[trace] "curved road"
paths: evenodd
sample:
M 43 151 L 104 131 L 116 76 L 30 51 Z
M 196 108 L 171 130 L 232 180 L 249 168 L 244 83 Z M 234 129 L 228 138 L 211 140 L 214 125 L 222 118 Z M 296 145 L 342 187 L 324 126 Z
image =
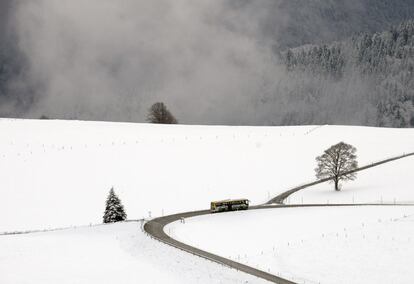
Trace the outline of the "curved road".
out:
M 324 179 L 323 179 L 312 182 L 295 187 L 289 190 L 284 192 L 273 198 L 266 203 L 264 204 L 282 204 L 287 197 L 288 199 L 288 197 L 296 192 L 309 187 L 315 185 L 326 182 L 331 180 L 333 178 L 326 178 Z M 414 152 L 413 152 L 405 154 L 384 160 L 383 160 L 364 166 L 351 171 L 345 172 L 344 175 L 347 174 L 357 172 L 364 170 L 397 160 L 411 156 L 414 156 Z
M 208 252 L 173 239 L 164 232 L 164 227 L 168 224 L 179 220 L 182 218 L 187 218 L 211 214 L 209 210 L 201 210 L 199 211 L 195 211 L 175 214 L 167 216 L 156 218 L 145 223 L 144 230 L 152 237 L 164 243 L 192 254 L 226 266 L 232 268 L 236 269 L 255 276 L 272 282 L 281 284 L 292 283 L 296 283 L 266 272 Z M 315 204 L 293 205 L 284 205 L 283 202 L 288 196 L 302 189 L 324 182 L 331 180 L 329 179 L 325 179 L 296 187 L 281 194 L 272 199 L 268 202 L 262 205 L 252 206 L 248 210 L 253 210 L 281 208 L 304 207 L 322 207 L 355 206 L 398 206 L 405 205 L 412 206 L 413 204 L 378 204 L 374 203 L 358 204 Z M 354 170 L 354 172 L 363 170 L 406 157 L 414 155 L 414 152 L 371 164 Z M 217 214 L 224 214 L 222 213 L 214 213 Z
M 210 214 L 210 210 L 202 210 L 200 211 L 196 211 L 177 214 L 167 216 L 154 219 L 148 222 L 144 226 L 144 230 L 153 237 L 158 240 L 172 246 L 182 250 L 217 263 L 227 266 L 264 279 L 275 283 L 286 284 L 295 283 L 271 274 L 237 262 L 231 260 L 208 252 L 194 247 L 178 241 L 168 236 L 164 231 L 164 227 L 169 223 L 180 220 L 182 218 L 186 218 Z

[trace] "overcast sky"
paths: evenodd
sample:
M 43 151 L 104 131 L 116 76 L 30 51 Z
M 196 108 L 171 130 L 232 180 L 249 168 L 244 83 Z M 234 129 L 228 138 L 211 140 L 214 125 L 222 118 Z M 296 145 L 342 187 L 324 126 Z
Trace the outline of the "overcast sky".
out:
M 20 47 L 30 62 L 30 78 L 42 87 L 41 96 L 32 112 L 33 116 L 44 114 L 55 117 L 99 119 L 143 121 L 148 107 L 156 101 L 164 101 L 180 120 L 195 123 L 213 123 L 227 122 L 232 124 L 247 123 L 255 114 L 250 112 L 253 97 L 262 92 L 278 73 L 270 44 L 261 37 L 259 28 L 261 18 L 266 17 L 268 1 L 252 2 L 246 10 L 242 0 L 236 5 L 231 5 L 226 1 L 196 0 L 159 0 L 155 1 L 139 0 L 92 0 L 84 1 L 62 0 L 21 1 L 17 8 L 14 26 L 19 36 Z
M 285 68 L 279 64 L 274 49 L 296 43 L 307 42 L 311 39 L 334 39 L 345 34 L 358 27 L 377 27 L 378 20 L 369 20 L 365 25 L 358 22 L 370 17 L 364 4 L 372 0 L 308 0 L 223 0 L 219 1 L 205 0 L 118 0 L 1 0 L 0 7 L 0 40 L 6 26 L 17 39 L 18 48 L 27 60 L 26 73 L 14 86 L 30 86 L 32 90 L 28 108 L 24 110 L 24 117 L 39 117 L 43 115 L 56 118 L 131 121 L 144 122 L 148 107 L 155 102 L 163 100 L 180 122 L 196 124 L 266 124 L 267 113 L 276 113 L 285 108 L 283 98 L 279 98 L 277 83 L 285 81 Z M 321 5 L 327 5 L 324 19 L 318 15 Z M 271 102 L 263 102 L 270 97 L 275 99 Z M 3 108 L 12 109 L 6 103 Z M 331 16 L 335 21 L 328 22 Z M 304 3 L 310 3 L 304 9 Z M 345 33 L 332 32 L 339 30 Z

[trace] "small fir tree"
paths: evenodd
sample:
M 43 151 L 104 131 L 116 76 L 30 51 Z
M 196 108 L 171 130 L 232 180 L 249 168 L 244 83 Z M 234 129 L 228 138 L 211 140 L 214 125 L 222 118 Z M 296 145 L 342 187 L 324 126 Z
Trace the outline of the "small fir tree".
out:
M 119 198 L 115 193 L 113 188 L 111 188 L 108 197 L 106 201 L 106 205 L 105 212 L 103 218 L 103 222 L 106 223 L 112 223 L 126 220 L 127 216 L 125 212 L 124 208 Z

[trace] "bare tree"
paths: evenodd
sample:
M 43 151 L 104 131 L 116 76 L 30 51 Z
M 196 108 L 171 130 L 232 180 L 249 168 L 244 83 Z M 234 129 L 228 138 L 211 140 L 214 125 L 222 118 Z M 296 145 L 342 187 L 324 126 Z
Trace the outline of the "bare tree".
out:
M 172 115 L 163 102 L 157 102 L 152 105 L 147 116 L 147 121 L 151 123 L 170 124 L 177 124 L 178 122 L 176 118 Z
M 335 186 L 335 191 L 340 191 L 339 181 L 355 180 L 357 174 L 353 170 L 357 169 L 358 165 L 356 158 L 356 149 L 354 146 L 341 142 L 337 144 L 332 146 L 328 149 L 324 151 L 322 155 L 317 157 L 316 160 L 318 164 L 315 170 L 317 179 L 331 179 Z

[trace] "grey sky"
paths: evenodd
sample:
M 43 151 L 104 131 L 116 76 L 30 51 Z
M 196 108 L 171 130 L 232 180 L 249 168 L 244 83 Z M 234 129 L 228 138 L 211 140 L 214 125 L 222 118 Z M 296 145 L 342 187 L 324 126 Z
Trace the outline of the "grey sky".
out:
M 6 20 L 12 15 L 10 28 L 18 40 L 18 45 L 27 62 L 25 78 L 13 83 L 19 87 L 26 85 L 35 86 L 30 98 L 31 106 L 25 113 L 24 117 L 38 117 L 42 115 L 61 118 L 132 121 L 143 121 L 150 105 L 157 101 L 164 101 L 181 122 L 209 124 L 267 124 L 267 113 L 277 113 L 288 98 L 278 97 L 277 83 L 285 80 L 284 68 L 278 62 L 275 50 L 304 43 L 328 41 L 351 34 L 360 30 L 376 30 L 388 25 L 395 18 L 382 16 L 390 12 L 387 6 L 377 8 L 381 13 L 371 15 L 367 8 L 375 4 L 375 0 L 224 0 L 220 1 L 202 0 L 124 0 L 120 1 L 106 0 L 15 0 L 13 9 L 7 8 L 13 0 L 2 0 L 0 4 L 0 27 L 4 29 Z M 396 15 L 411 11 L 408 5 L 411 0 L 397 0 L 402 4 Z M 263 107 L 263 101 L 267 97 L 276 98 Z
M 31 66 L 31 79 L 41 83 L 42 95 L 31 116 L 39 116 L 43 113 L 55 117 L 143 121 L 146 110 L 153 102 L 164 101 L 182 122 L 202 123 L 208 117 L 209 123 L 219 123 L 225 121 L 232 124 L 245 123 L 252 119 L 255 113 L 249 113 L 252 97 L 262 92 L 262 88 L 271 81 L 278 72 L 271 49 L 260 37 L 259 20 L 267 15 L 266 1 L 262 1 L 261 5 L 252 4 L 249 9 L 229 9 L 226 1 L 160 0 L 156 1 L 138 0 L 111 1 L 107 0 L 73 1 L 36 0 L 21 3 L 17 12 L 16 28 L 20 38 L 20 46 L 29 59 Z M 245 115 L 238 115 L 242 109 Z

